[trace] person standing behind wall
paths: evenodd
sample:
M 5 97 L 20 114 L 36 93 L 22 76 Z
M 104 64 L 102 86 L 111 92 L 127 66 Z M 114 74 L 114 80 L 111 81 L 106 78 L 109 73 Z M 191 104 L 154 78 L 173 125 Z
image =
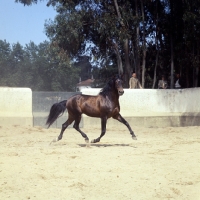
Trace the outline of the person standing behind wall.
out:
M 138 79 L 137 78 L 136 73 L 132 73 L 132 76 L 129 81 L 129 89 L 138 89 L 138 88 L 142 89 L 142 87 Z
M 167 89 L 168 85 L 166 79 L 165 81 L 165 77 L 166 76 L 162 75 L 162 79 L 160 81 L 159 79 L 158 85 L 158 89 Z
M 175 89 L 179 89 L 183 88 L 183 83 L 181 77 L 180 79 L 180 74 L 177 73 L 176 75 L 175 84 Z

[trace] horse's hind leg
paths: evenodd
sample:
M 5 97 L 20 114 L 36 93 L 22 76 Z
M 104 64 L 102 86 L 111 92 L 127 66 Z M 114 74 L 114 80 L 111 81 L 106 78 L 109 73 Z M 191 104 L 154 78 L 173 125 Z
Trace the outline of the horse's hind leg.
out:
M 119 114 L 118 115 L 113 117 L 115 119 L 127 126 L 127 128 L 129 129 L 131 136 L 132 134 L 132 139 L 137 140 L 137 138 L 131 128 L 128 122 Z
M 50 144 L 53 142 L 56 142 L 62 139 L 63 135 L 63 134 L 65 130 L 74 120 L 74 118 L 69 115 L 68 120 L 64 123 L 62 124 L 62 128 L 59 136 L 53 140 Z
M 89 139 L 87 135 L 83 132 L 80 130 L 79 126 L 81 119 L 81 115 L 79 115 L 75 120 L 75 122 L 73 126 L 73 128 L 75 128 L 82 136 L 83 137 L 85 138 L 86 143 L 89 143 Z

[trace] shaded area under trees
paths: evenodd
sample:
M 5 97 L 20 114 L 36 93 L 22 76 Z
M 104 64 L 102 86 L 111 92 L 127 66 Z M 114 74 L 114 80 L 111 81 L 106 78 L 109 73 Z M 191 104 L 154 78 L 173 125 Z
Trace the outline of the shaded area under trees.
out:
M 45 27 L 46 33 L 50 40 L 52 45 L 56 45 L 55 57 L 57 57 L 57 63 L 62 62 L 56 54 L 64 56 L 64 53 L 69 63 L 75 60 L 79 62 L 79 67 L 72 66 L 77 76 L 80 76 L 76 70 L 84 71 L 80 63 L 80 57 L 84 55 L 89 56 L 92 67 L 90 72 L 87 73 L 89 77 L 93 71 L 97 79 L 104 79 L 111 72 L 123 72 L 125 76 L 125 86 L 128 86 L 128 80 L 131 75 L 132 71 L 136 71 L 140 80 L 145 88 L 156 88 L 158 79 L 164 74 L 168 79 L 172 89 L 174 85 L 174 73 L 180 73 L 184 81 L 186 87 L 195 87 L 200 86 L 199 64 L 200 40 L 199 36 L 200 28 L 200 20 L 199 16 L 200 8 L 200 0 L 188 1 L 190 0 L 179 0 L 175 1 L 171 0 L 97 0 L 51 0 L 46 2 L 48 6 L 53 6 L 58 13 L 54 21 L 50 21 L 46 22 Z M 50 66 L 48 71 L 54 78 L 56 83 L 54 88 L 60 88 L 59 83 L 62 84 L 61 78 L 58 82 L 58 76 L 62 76 L 62 68 L 65 68 L 65 64 L 61 64 L 57 72 L 51 73 L 55 69 Z M 15 1 L 27 5 L 39 2 L 39 0 L 17 0 Z M 16 75 L 16 80 L 20 79 Z M 29 79 L 32 76 L 30 72 Z M 55 73 L 59 74 L 56 77 Z

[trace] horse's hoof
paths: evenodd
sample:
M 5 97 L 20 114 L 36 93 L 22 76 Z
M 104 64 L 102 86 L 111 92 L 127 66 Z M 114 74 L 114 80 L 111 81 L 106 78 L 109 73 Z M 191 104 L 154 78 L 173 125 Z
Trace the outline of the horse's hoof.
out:
M 50 146 L 53 142 L 57 142 L 58 140 L 58 138 L 53 139 L 50 143 Z
M 86 143 L 86 147 L 89 148 L 90 147 L 90 143 Z
M 134 140 L 137 140 L 137 137 L 136 136 L 132 136 L 133 141 Z
M 96 143 L 94 138 L 93 141 L 92 139 L 90 143 Z
M 85 139 L 86 145 L 86 147 L 90 147 L 90 144 L 89 139 Z
M 85 139 L 86 145 L 90 143 L 89 140 L 90 139 Z

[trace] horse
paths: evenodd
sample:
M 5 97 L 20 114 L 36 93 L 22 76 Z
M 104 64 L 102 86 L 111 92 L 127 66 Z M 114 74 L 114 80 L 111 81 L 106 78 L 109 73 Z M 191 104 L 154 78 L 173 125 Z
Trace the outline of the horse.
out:
M 81 116 L 83 113 L 91 117 L 101 118 L 101 133 L 99 137 L 95 139 L 91 140 L 91 143 L 95 143 L 100 142 L 101 138 L 106 134 L 106 128 L 107 120 L 112 117 L 112 118 L 117 120 L 125 125 L 128 129 L 133 139 L 137 140 L 137 139 L 128 122 L 120 115 L 120 111 L 119 96 L 122 96 L 124 93 L 123 86 L 122 88 L 123 82 L 122 75 L 115 75 L 110 79 L 97 96 L 86 95 L 82 94 L 78 94 L 71 97 L 67 100 L 62 101 L 58 103 L 53 104 L 51 108 L 50 107 L 50 112 L 47 118 L 46 124 L 49 128 L 56 120 L 60 116 L 64 113 L 67 108 L 68 114 L 68 118 L 66 122 L 62 124 L 61 132 L 57 138 L 51 142 L 56 142 L 62 139 L 65 129 L 74 121 L 73 129 L 74 127 L 82 136 L 85 140 L 86 143 L 89 143 L 89 139 L 87 135 L 79 129 L 79 124 L 81 120 Z

